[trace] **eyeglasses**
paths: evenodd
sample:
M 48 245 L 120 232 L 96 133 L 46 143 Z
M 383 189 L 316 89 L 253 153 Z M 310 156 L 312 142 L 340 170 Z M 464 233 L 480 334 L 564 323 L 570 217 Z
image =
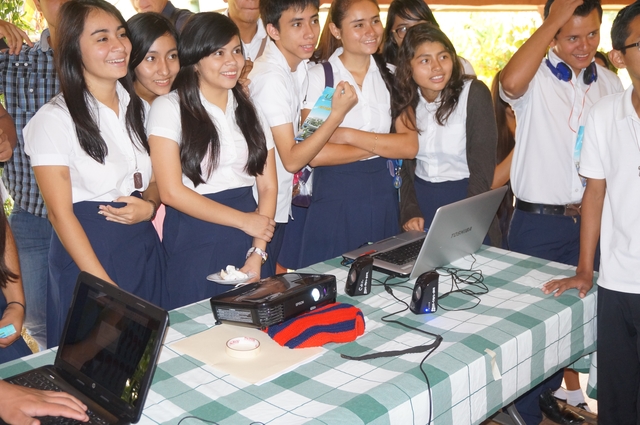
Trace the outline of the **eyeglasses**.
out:
M 633 47 L 635 47 L 639 49 L 640 51 L 640 42 L 636 42 L 636 43 L 631 44 L 623 47 L 624 50 L 629 49 Z
M 410 27 L 404 25 L 392 30 L 398 37 L 402 39 L 406 34 L 406 33 Z

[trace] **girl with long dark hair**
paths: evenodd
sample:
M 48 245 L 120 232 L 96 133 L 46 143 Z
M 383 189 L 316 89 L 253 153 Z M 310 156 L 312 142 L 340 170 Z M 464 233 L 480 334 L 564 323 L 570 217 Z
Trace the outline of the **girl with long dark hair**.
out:
M 417 133 L 407 130 L 403 119 L 392 120 L 390 109 L 393 85 L 391 76 L 382 57 L 377 52 L 381 43 L 383 30 L 377 2 L 373 0 L 333 0 L 321 37 L 316 59 L 329 62 L 334 82 L 347 81 L 357 90 L 358 102 L 346 115 L 343 121 L 330 140 L 310 164 L 315 167 L 313 178 L 313 197 L 307 213 L 301 248 L 301 265 L 305 266 L 340 255 L 365 243 L 382 239 L 398 233 L 398 196 L 393 176 L 400 168 L 393 160 L 414 157 L 418 148 Z M 308 105 L 313 105 L 325 87 L 325 67 L 317 65 L 309 71 Z M 311 111 L 303 109 L 303 118 Z M 389 134 L 393 126 L 396 133 Z
M 277 188 L 273 142 L 268 125 L 264 124 L 245 92 L 237 82 L 245 62 L 237 26 L 226 16 L 212 12 L 195 14 L 185 25 L 179 39 L 179 53 L 181 68 L 174 83 L 175 92 L 156 98 L 151 108 L 148 125 L 149 141 L 154 168 L 163 170 L 157 176 L 161 197 L 167 208 L 162 240 L 168 256 L 167 284 L 170 304 L 172 308 L 210 297 L 229 288 L 206 280 L 206 276 L 231 265 L 236 266 L 256 280 L 260 278 L 261 266 L 266 259 L 266 245 L 273 235 Z M 254 182 L 257 188 L 257 206 L 252 193 Z
M 442 206 L 489 190 L 493 180 L 496 158 L 497 130 L 490 91 L 483 83 L 463 73 L 462 68 L 454 47 L 446 35 L 439 29 L 430 24 L 424 23 L 409 28 L 398 54 L 398 66 L 395 73 L 397 90 L 392 109 L 395 117 L 405 113 L 411 120 L 409 126 L 419 132 L 420 149 L 416 157 L 415 168 L 409 166 L 405 169 L 416 172 L 402 186 L 401 202 L 403 226 L 406 230 L 422 230 L 429 227 L 437 209 Z M 492 243 L 500 247 L 499 232 L 496 219 L 490 233 Z
M 25 144 L 54 229 L 50 251 L 47 314 L 47 335 L 49 347 L 58 344 L 79 271 L 86 271 L 154 303 L 161 303 L 163 289 L 164 255 L 157 234 L 150 222 L 159 203 L 159 195 L 154 181 L 144 128 L 142 100 L 135 93 L 127 68 L 131 47 L 126 23 L 116 8 L 105 0 L 79 0 L 65 3 L 61 9 L 58 27 L 59 46 L 56 52 L 56 64 L 62 92 L 39 111 L 25 128 Z

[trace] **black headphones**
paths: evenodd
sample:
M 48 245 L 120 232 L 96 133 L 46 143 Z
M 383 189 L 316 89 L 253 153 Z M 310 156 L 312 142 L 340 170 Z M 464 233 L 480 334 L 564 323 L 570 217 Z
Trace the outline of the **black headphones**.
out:
M 570 67 L 563 62 L 559 62 L 557 66 L 554 66 L 548 58 L 544 60 L 547 66 L 555 77 L 561 81 L 567 82 L 571 81 L 572 75 L 572 71 Z M 583 80 L 585 84 L 589 85 L 594 82 L 596 82 L 598 77 L 597 72 L 597 65 L 593 60 L 588 67 L 584 71 L 583 76 Z

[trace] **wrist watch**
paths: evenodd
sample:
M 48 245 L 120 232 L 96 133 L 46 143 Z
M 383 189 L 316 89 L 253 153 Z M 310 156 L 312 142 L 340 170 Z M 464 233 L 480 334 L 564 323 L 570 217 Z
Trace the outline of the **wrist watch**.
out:
M 259 255 L 262 259 L 261 265 L 262 264 L 263 264 L 267 261 L 268 255 L 266 252 L 259 248 L 255 247 L 251 247 L 247 252 L 246 257 L 248 259 L 250 255 L 254 253 Z

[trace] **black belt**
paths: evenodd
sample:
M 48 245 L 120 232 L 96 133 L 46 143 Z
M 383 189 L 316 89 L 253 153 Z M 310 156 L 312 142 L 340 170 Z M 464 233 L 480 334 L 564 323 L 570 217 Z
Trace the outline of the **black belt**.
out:
M 581 204 L 554 205 L 531 203 L 517 199 L 516 201 L 515 208 L 522 211 L 536 214 L 551 215 L 576 216 L 580 215 Z

